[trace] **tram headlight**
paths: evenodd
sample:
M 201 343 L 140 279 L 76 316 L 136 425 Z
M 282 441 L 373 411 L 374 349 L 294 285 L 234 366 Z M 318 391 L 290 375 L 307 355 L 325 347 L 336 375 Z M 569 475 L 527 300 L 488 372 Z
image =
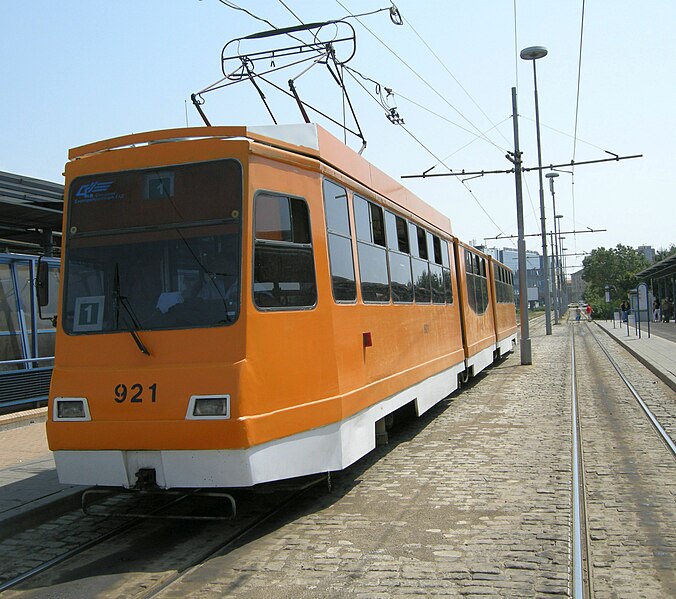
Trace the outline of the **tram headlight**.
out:
M 201 396 L 191 396 L 187 414 L 187 419 L 227 419 L 230 415 L 230 395 L 203 395 Z
M 58 421 L 87 421 L 91 420 L 87 399 L 83 398 L 59 397 L 54 400 L 53 420 Z

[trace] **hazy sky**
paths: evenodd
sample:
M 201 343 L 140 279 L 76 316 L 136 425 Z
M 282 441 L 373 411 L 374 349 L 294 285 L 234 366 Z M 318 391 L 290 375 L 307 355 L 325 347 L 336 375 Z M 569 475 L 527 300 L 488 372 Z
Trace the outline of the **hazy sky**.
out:
M 399 0 L 397 4 L 405 25 L 394 25 L 387 11 L 350 20 L 357 34 L 356 56 L 347 64 L 372 80 L 360 81 L 375 96 L 375 81 L 394 91 L 394 101 L 406 129 L 389 123 L 382 108 L 349 76 L 348 90 L 368 145 L 363 155 L 393 177 L 421 173 L 443 160 L 432 172 L 509 169 L 505 151 L 512 150 L 511 87 L 518 85 L 520 135 L 525 167 L 537 165 L 532 63 L 518 59 L 519 49 L 543 44 L 550 54 L 537 62 L 543 165 L 609 158 L 605 150 L 621 156 L 644 154 L 640 159 L 563 169 L 556 181 L 556 207 L 564 230 L 607 229 L 606 233 L 566 235 L 565 247 L 580 253 L 601 246 L 649 244 L 659 249 L 675 242 L 676 219 L 674 149 L 676 90 L 676 1 L 595 0 L 585 4 L 576 142 L 575 129 L 582 0 Z M 221 48 L 232 39 L 270 28 L 252 17 L 214 0 L 23 0 L 19 2 L 0 1 L 1 38 L 0 170 L 61 182 L 69 147 L 127 133 L 202 124 L 188 98 L 221 77 Z M 456 177 L 405 180 L 404 184 L 451 218 L 455 234 L 468 241 L 516 233 L 514 175 L 499 173 L 462 182 Z M 236 4 L 281 27 L 299 24 L 292 12 L 306 23 L 331 20 L 391 6 L 383 0 L 235 0 Z M 267 125 L 272 121 L 252 85 L 245 83 L 205 95 L 204 109 L 213 124 Z M 342 120 L 341 94 L 327 70 L 321 64 L 295 81 L 301 97 L 336 119 Z M 526 233 L 540 232 L 537 172 L 525 175 L 525 209 Z M 293 100 L 261 84 L 278 122 L 301 122 L 301 117 Z M 281 35 L 239 49 L 246 52 L 294 44 Z M 299 75 L 306 64 L 278 73 L 276 82 L 286 88 L 288 79 Z M 552 200 L 545 180 L 547 227 L 552 228 Z M 309 117 L 342 138 L 339 129 L 314 113 Z M 529 237 L 528 249 L 541 250 L 539 237 Z M 511 241 L 488 241 L 489 245 L 514 247 Z M 350 135 L 348 145 L 358 150 L 361 142 Z M 569 265 L 580 264 L 582 256 L 568 258 Z

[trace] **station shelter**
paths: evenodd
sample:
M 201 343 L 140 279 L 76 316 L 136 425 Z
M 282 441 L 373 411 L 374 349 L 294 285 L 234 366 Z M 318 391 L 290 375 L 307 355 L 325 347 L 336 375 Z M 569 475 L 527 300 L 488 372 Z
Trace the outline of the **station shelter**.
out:
M 671 318 L 674 318 L 674 300 L 676 297 L 676 254 L 673 254 L 658 262 L 653 264 L 648 268 L 638 273 L 637 277 L 639 281 L 646 282 L 654 298 L 658 298 L 661 301 L 666 298 L 670 300 L 672 308 Z
M 15 410 L 17 406 L 39 405 L 47 400 L 54 358 L 55 320 L 59 280 L 59 255 L 63 201 L 63 185 L 0 171 L 0 411 Z M 47 262 L 49 266 L 50 305 L 39 309 L 35 286 L 38 260 Z

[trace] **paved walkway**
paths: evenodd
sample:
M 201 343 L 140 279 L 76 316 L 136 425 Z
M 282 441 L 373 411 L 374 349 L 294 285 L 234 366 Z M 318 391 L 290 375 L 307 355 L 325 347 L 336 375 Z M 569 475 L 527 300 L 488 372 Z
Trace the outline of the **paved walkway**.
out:
M 83 487 L 59 484 L 53 458 L 48 446 L 45 429 L 46 407 L 19 413 L 0 416 L 0 538 L 8 536 L 28 523 L 37 522 L 49 518 L 60 510 L 69 509 L 78 503 L 79 492 Z

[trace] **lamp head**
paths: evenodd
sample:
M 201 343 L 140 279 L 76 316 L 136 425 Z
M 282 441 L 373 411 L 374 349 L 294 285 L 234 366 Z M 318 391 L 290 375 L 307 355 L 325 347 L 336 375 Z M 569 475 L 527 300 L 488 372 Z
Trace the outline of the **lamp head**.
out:
M 525 60 L 535 60 L 544 57 L 548 54 L 547 48 L 543 46 L 533 46 L 523 49 L 520 53 L 520 57 Z

